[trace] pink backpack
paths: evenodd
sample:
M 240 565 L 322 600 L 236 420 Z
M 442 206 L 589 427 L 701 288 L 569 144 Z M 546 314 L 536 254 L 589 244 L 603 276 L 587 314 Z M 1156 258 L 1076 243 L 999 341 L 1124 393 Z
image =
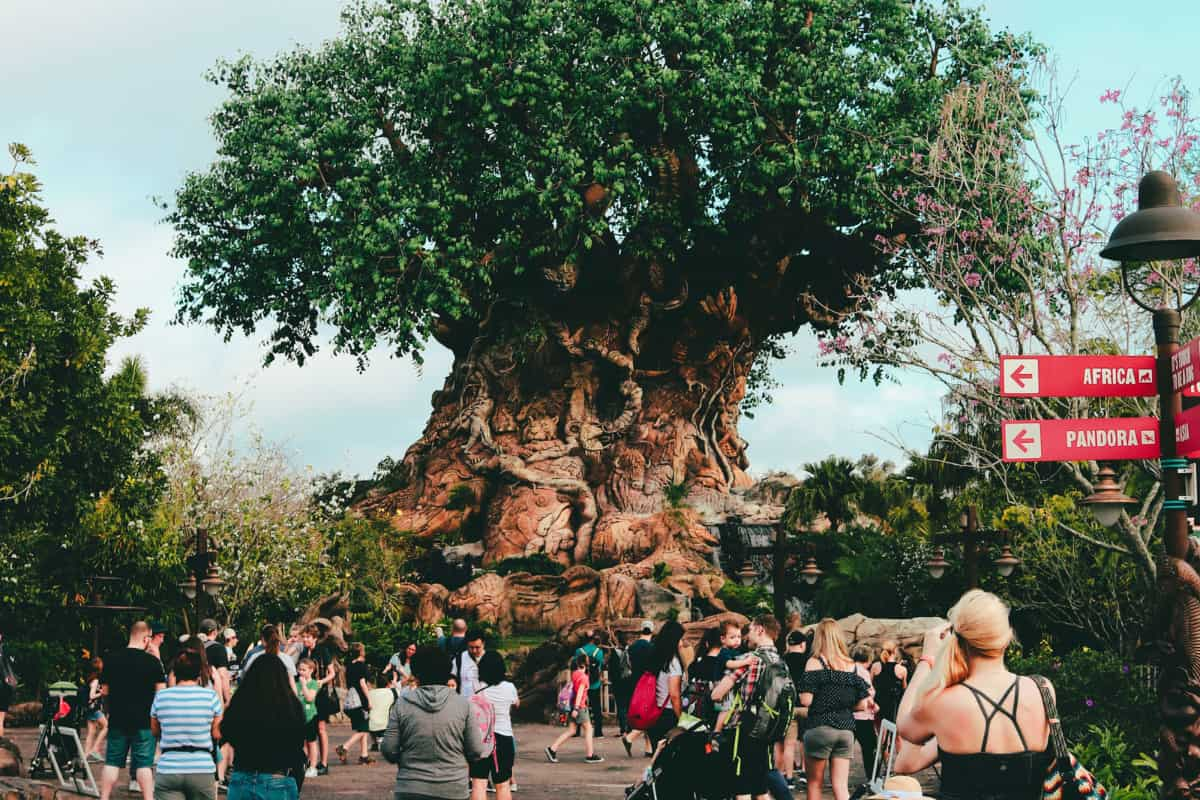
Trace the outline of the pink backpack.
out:
M 657 704 L 656 695 L 657 676 L 652 672 L 644 672 L 636 683 L 630 702 L 627 717 L 628 723 L 633 729 L 645 731 L 653 727 L 659 720 L 665 707 Z
M 481 758 L 491 758 L 495 751 L 495 723 L 496 719 L 494 707 L 489 699 L 479 692 L 475 692 L 468 700 L 474 724 L 479 727 L 484 746 Z

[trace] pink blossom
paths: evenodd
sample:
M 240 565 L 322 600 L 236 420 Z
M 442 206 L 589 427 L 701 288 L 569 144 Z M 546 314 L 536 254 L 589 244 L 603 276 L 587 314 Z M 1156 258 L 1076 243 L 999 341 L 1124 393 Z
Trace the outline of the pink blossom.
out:
M 980 227 L 984 230 L 989 230 L 994 226 L 994 221 L 990 217 L 986 217 L 980 220 Z
M 821 339 L 818 343 L 818 351 L 820 356 L 828 356 L 835 350 L 831 342 L 825 339 Z
M 1157 271 L 1151 271 L 1146 278 L 1146 282 L 1152 284 L 1156 284 L 1161 281 L 1162 277 Z
M 968 272 L 963 276 L 963 281 L 966 286 L 973 289 L 978 287 L 982 281 L 982 277 L 980 273 L 976 272 Z
M 1110 102 L 1117 103 L 1120 96 L 1120 91 L 1115 89 L 1109 89 L 1101 95 L 1100 100 L 1101 103 Z

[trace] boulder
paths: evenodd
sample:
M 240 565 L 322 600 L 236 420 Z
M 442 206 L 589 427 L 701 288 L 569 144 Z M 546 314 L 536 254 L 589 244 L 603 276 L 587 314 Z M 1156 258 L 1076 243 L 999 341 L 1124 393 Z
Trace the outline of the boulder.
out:
M 934 617 L 923 617 L 903 619 L 868 618 L 861 614 L 856 614 L 837 620 L 838 624 L 845 634 L 848 646 L 864 645 L 870 648 L 875 656 L 885 641 L 896 641 L 902 650 L 914 660 L 920 657 L 925 632 L 934 627 L 947 625 L 946 619 Z M 816 626 L 810 625 L 803 629 L 810 630 Z
M 23 763 L 22 755 L 15 742 L 7 738 L 0 738 L 0 776 L 20 776 Z
M 672 609 L 676 610 L 680 619 L 690 622 L 691 616 L 691 599 L 681 594 L 677 594 L 647 578 L 636 581 L 636 589 L 638 608 L 639 612 L 643 617 L 654 620 L 661 620 L 669 617 Z

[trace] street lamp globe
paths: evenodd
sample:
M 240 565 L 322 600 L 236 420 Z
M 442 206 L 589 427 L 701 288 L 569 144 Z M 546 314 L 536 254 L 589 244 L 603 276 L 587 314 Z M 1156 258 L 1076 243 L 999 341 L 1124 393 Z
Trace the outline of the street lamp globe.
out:
M 806 584 L 811 585 L 815 585 L 823 573 L 819 568 L 815 557 L 810 556 L 807 560 L 803 568 L 799 574 Z
M 942 578 L 949 564 L 945 559 L 945 550 L 941 547 L 936 547 L 932 557 L 928 560 L 926 565 L 930 575 L 936 580 Z
M 1093 493 L 1080 502 L 1090 508 L 1098 522 L 1105 527 L 1111 528 L 1116 525 L 1124 509 L 1138 501 L 1122 492 L 1116 480 L 1116 473 L 1111 467 L 1105 466 L 1098 471 Z
M 216 565 L 210 567 L 202 583 L 203 589 L 210 597 L 217 597 L 224 585 L 224 581 L 220 577 Z
M 737 574 L 742 585 L 748 587 L 754 585 L 758 578 L 758 573 L 750 561 L 746 561 L 738 571 Z
M 180 582 L 178 586 L 180 590 L 188 600 L 192 600 L 196 597 L 197 589 L 197 585 L 194 576 L 190 576 L 185 580 Z
M 1011 576 L 1016 567 L 1021 564 L 1021 560 L 1014 555 L 1010 546 L 1006 544 L 1002 548 L 1001 555 L 993 562 L 999 575 L 1003 577 L 1007 577 Z

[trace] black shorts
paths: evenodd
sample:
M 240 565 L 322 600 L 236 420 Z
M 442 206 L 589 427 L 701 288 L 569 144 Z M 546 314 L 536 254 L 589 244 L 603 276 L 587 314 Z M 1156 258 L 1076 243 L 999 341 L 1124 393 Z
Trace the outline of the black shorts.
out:
M 736 729 L 729 734 L 732 740 L 729 744 L 729 750 L 733 759 L 733 779 L 734 793 L 738 795 L 760 795 L 768 793 L 768 783 L 767 774 L 771 767 L 771 745 L 759 740 L 753 740 L 744 735 L 738 736 Z
M 14 689 L 4 680 L 0 678 L 0 713 L 4 713 L 8 712 L 12 702 L 14 694 Z
M 323 687 L 317 694 L 315 702 L 317 713 L 317 719 L 321 722 L 328 722 L 339 710 L 339 705 L 335 696 L 331 696 L 329 692 Z
M 369 732 L 368 713 L 366 709 L 359 707 L 360 708 L 348 709 L 345 711 L 351 723 L 352 730 L 355 732 Z
M 316 717 L 306 722 L 305 725 L 304 737 L 306 742 L 315 742 L 318 738 L 318 721 Z
M 469 770 L 471 778 L 483 780 L 491 777 L 493 784 L 501 784 L 511 780 L 515 757 L 515 745 L 513 737 L 500 734 L 495 734 L 495 751 L 492 756 L 472 762 Z

